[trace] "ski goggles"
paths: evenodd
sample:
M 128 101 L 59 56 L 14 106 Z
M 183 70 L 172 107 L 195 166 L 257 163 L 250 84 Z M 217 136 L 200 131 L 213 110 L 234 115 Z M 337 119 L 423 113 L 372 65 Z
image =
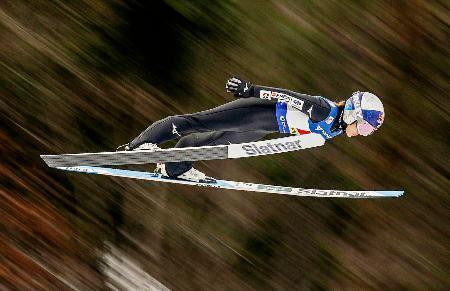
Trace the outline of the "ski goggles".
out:
M 360 135 L 365 136 L 369 136 L 377 129 L 374 127 L 368 122 L 364 120 L 357 120 L 356 122 L 357 126 L 357 130 Z

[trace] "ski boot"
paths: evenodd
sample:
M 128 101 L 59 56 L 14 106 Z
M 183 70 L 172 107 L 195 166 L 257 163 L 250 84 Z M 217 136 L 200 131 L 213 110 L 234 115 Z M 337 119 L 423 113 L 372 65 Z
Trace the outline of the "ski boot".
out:
M 184 173 L 174 178 L 178 179 L 202 183 L 213 183 L 217 180 L 213 178 L 205 175 L 205 174 L 198 170 L 194 168 L 190 169 Z M 160 174 L 164 177 L 170 178 L 166 171 L 164 163 L 158 163 L 156 168 L 153 172 Z

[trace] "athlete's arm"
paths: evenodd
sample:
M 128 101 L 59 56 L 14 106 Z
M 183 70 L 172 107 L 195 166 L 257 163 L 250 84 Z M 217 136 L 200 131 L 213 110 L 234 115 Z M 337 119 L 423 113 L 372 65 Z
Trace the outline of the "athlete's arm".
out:
M 329 115 L 331 108 L 329 103 L 321 96 L 313 96 L 292 91 L 286 89 L 254 85 L 236 76 L 229 79 L 226 84 L 227 91 L 233 93 L 235 97 L 242 98 L 255 97 L 263 99 L 274 99 L 283 100 L 290 99 L 294 102 L 293 107 L 308 115 L 313 122 L 318 122 L 324 120 Z M 290 97 L 296 98 L 292 99 Z
M 253 85 L 252 97 L 257 97 L 263 99 L 272 99 L 287 100 L 291 99 L 292 106 L 296 109 L 308 115 L 313 122 L 323 121 L 329 114 L 331 109 L 329 104 L 323 97 L 319 96 L 313 96 L 296 92 L 290 90 L 279 88 L 269 87 L 257 85 Z M 293 99 L 289 97 L 295 97 Z M 296 100 L 300 100 L 297 103 Z

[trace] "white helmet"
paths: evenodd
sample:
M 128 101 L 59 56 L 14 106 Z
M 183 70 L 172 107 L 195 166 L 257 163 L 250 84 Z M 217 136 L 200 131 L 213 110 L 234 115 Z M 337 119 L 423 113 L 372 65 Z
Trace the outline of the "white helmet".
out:
M 380 99 L 375 95 L 371 93 L 367 92 L 360 92 L 356 92 L 346 101 L 343 115 L 343 119 L 346 124 L 351 124 L 357 121 L 357 128 L 360 135 L 367 136 L 371 134 L 381 126 L 384 121 L 385 114 L 383 105 Z

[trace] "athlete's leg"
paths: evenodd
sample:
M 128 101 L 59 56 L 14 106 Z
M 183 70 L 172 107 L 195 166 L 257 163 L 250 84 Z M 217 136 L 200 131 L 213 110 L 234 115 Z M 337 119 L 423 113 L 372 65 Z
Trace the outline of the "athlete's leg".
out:
M 245 99 L 239 99 L 206 111 L 184 115 L 171 116 L 156 122 L 150 126 L 129 144 L 131 150 L 144 143 L 151 143 L 158 144 L 194 133 L 202 132 L 221 131 L 244 132 L 255 131 L 278 132 L 278 126 L 275 111 L 275 101 L 265 100 L 257 98 L 247 98 Z
M 184 137 L 179 140 L 175 147 L 179 148 L 184 147 L 209 146 L 240 143 L 249 142 L 258 140 L 262 138 L 270 132 L 264 131 L 249 131 L 247 132 L 217 132 L 195 133 Z M 178 176 L 189 170 L 193 166 L 194 162 L 174 162 L 172 163 L 166 163 L 165 168 L 169 176 L 174 177 Z

